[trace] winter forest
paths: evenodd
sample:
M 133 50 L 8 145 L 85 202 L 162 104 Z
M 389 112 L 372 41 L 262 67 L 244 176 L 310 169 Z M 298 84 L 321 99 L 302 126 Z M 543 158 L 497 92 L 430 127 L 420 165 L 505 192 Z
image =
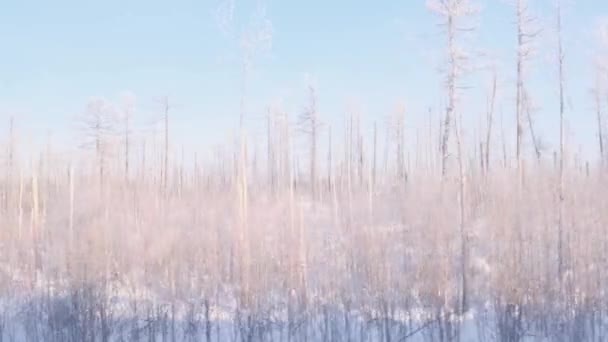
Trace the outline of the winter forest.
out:
M 0 142 L 0 341 L 231 341 L 238 342 L 267 341 L 608 341 L 608 197 L 602 188 L 608 185 L 605 121 L 608 107 L 608 25 L 588 24 L 598 39 L 584 64 L 589 77 L 582 102 L 572 106 L 569 94 L 578 75 L 564 40 L 574 28 L 562 19 L 577 12 L 578 2 L 562 0 L 416 0 L 434 20 L 425 24 L 439 48 L 434 68 L 438 86 L 422 90 L 439 99 L 418 113 L 397 98 L 392 111 L 368 116 L 354 106 L 335 114 L 323 108 L 323 83 L 308 79 L 294 110 L 273 102 L 254 107 L 257 65 L 280 36 L 265 11 L 256 12 L 257 23 L 239 33 L 238 85 L 226 138 L 221 144 L 192 148 L 181 143 L 174 117 L 183 108 L 168 95 L 145 99 L 128 96 L 116 101 L 98 97 L 77 104 L 81 110 L 64 131 L 76 131 L 77 141 L 63 149 L 50 138 L 38 146 L 28 145 L 27 120 L 11 114 L 2 116 Z M 500 45 L 510 53 L 495 57 L 474 40 L 487 9 L 498 5 L 511 28 Z M 200 19 L 217 23 L 218 36 L 241 2 L 237 0 L 214 3 L 215 11 Z M 594 125 L 574 136 L 568 125 L 584 117 Z M 539 63 L 548 75 L 543 82 L 530 81 Z M 144 128 L 139 114 L 154 117 L 154 129 Z M 137 109 L 145 101 L 152 104 L 148 115 Z M 255 5 L 272 13 L 273 1 Z M 550 11 L 535 11 L 534 5 L 543 2 Z M 212 118 L 200 135 L 214 129 Z M 400 75 L 404 82 L 416 84 L 417 80 Z M 535 97 L 544 88 L 551 96 Z

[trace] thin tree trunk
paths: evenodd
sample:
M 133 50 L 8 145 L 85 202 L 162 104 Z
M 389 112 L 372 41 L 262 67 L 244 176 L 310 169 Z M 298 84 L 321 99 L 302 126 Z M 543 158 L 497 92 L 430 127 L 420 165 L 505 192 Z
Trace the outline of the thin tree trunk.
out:
M 598 69 L 596 77 L 595 102 L 596 110 L 596 116 L 598 131 L 598 138 L 600 158 L 600 163 L 603 169 L 605 166 L 605 159 L 603 134 L 603 127 L 602 110 L 601 97 L 602 91 L 601 86 L 601 82 L 599 74 L 599 70 Z
M 468 239 L 466 230 L 465 191 L 465 180 L 463 160 L 462 141 L 461 132 L 459 123 L 457 123 L 456 132 L 456 136 L 458 152 L 459 191 L 459 218 L 460 240 L 460 248 L 461 246 L 460 255 L 461 258 L 460 263 L 460 272 L 461 282 L 460 286 L 461 290 L 460 305 L 460 313 L 462 314 L 468 310 L 467 287 L 468 289 L 467 276 L 468 252 Z
M 4 209 L 7 214 L 10 209 L 10 203 L 12 203 L 12 187 L 13 179 L 14 157 L 15 140 L 14 137 L 14 117 L 11 116 L 9 123 L 9 139 L 7 164 L 5 188 L 5 203 Z
M 125 113 L 125 123 L 124 121 L 125 128 L 124 126 L 125 132 L 124 130 L 125 138 L 125 179 L 128 183 L 129 177 L 129 172 L 130 164 L 129 166 L 130 156 L 130 114 L 128 108 Z
M 327 177 L 328 191 L 331 192 L 332 186 L 332 136 L 331 125 L 328 129 L 328 156 L 327 173 Z
M 540 145 L 534 129 L 534 124 L 531 113 L 531 104 L 530 104 L 528 95 L 524 90 L 522 100 L 525 110 L 531 138 L 534 149 L 536 160 L 540 163 L 541 156 Z
M 448 98 L 448 104 L 443 125 L 443 131 L 441 148 L 442 154 L 442 177 L 446 177 L 449 139 L 453 116 L 455 111 L 456 99 L 456 95 L 457 59 L 455 47 L 455 38 L 456 28 L 454 18 L 452 11 L 448 10 L 447 26 L 448 46 L 449 55 L 447 84 Z
M 163 191 L 166 195 L 168 184 L 168 175 L 169 153 L 169 99 L 165 96 L 163 100 L 164 120 L 164 153 L 163 170 L 163 174 L 162 183 Z
M 517 11 L 517 44 L 516 79 L 516 157 L 519 182 L 521 186 L 523 175 L 523 167 L 521 157 L 522 152 L 523 116 L 522 112 L 523 110 L 522 104 L 523 100 L 522 98 L 523 94 L 523 69 L 524 55 L 523 51 L 524 43 L 524 32 L 523 28 L 524 22 L 524 7 L 523 0 L 517 0 L 516 13 Z
M 560 149 L 559 172 L 559 187 L 558 240 L 558 273 L 561 281 L 564 271 L 563 241 L 564 201 L 564 108 L 564 74 L 563 70 L 564 62 L 564 56 L 562 42 L 562 24 L 561 1 L 558 0 L 557 5 L 557 18 L 558 52 L 559 84 L 559 99 L 560 133 Z
M 69 249 L 71 253 L 73 253 L 74 241 L 74 218 L 75 210 L 74 206 L 75 194 L 74 166 L 70 164 L 69 173 Z
M 488 104 L 487 121 L 487 127 L 485 147 L 485 167 L 487 173 L 490 168 L 490 161 L 491 141 L 493 125 L 494 120 L 495 102 L 497 86 L 497 80 L 496 73 L 494 70 L 492 81 L 492 87 L 489 105 Z
M 377 174 L 376 175 L 377 155 L 377 124 L 378 123 L 374 122 L 373 141 L 373 155 L 372 174 L 372 178 L 371 182 L 373 186 L 374 187 L 375 187 Z

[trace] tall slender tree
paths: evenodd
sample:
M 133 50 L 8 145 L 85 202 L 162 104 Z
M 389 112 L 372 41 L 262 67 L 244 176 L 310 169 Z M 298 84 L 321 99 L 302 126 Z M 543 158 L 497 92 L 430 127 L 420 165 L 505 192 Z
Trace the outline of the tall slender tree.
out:
M 490 92 L 488 99 L 486 111 L 486 136 L 484 149 L 485 155 L 482 157 L 485 161 L 485 171 L 488 172 L 490 168 L 491 145 L 491 141 L 493 129 L 494 121 L 494 116 L 496 103 L 497 83 L 497 74 L 495 68 L 492 71 L 492 79 L 491 83 Z
M 98 175 L 98 179 L 100 186 L 104 185 L 108 155 L 110 148 L 110 142 L 113 131 L 112 122 L 113 110 L 109 102 L 100 98 L 93 98 L 87 103 L 85 115 L 82 120 L 84 125 L 85 139 L 83 146 L 86 148 L 92 146 L 95 152 Z
M 461 79 L 467 68 L 468 57 L 460 43 L 459 39 L 463 32 L 471 32 L 474 28 L 470 26 L 470 20 L 477 11 L 473 4 L 470 0 L 435 0 L 428 2 L 430 9 L 441 17 L 447 39 L 446 93 L 447 103 L 445 118 L 442 125 L 441 152 L 442 159 L 441 168 L 441 173 L 444 178 L 447 173 L 448 147 L 451 129 L 455 128 L 457 150 L 459 209 L 460 265 L 459 272 L 460 282 L 459 286 L 460 290 L 458 302 L 458 310 L 462 315 L 468 308 L 468 286 L 467 282 L 468 268 L 468 233 L 466 228 L 465 191 L 465 181 L 463 140 L 461 128 L 462 124 L 462 111 L 459 106 L 459 91 L 462 87 Z
M 168 96 L 164 96 L 161 101 L 162 101 L 164 136 L 164 144 L 163 165 L 162 189 L 166 194 L 168 185 L 169 161 L 169 115 L 170 107 L 169 100 Z
M 299 129 L 310 138 L 310 150 L 309 159 L 310 167 L 309 172 L 311 193 L 314 200 L 317 196 L 317 156 L 319 131 L 321 127 L 321 123 L 318 116 L 317 99 L 316 91 L 313 85 L 308 85 L 308 103 L 305 109 L 299 118 Z
M 440 147 L 441 153 L 441 174 L 445 177 L 447 170 L 447 163 L 449 155 L 449 147 L 450 137 L 453 126 L 454 117 L 458 111 L 458 91 L 460 88 L 459 83 L 464 70 L 467 57 L 463 50 L 459 44 L 459 39 L 463 32 L 471 31 L 471 27 L 465 27 L 466 19 L 476 12 L 471 0 L 427 0 L 427 7 L 441 18 L 441 24 L 444 28 L 446 37 L 446 65 L 445 70 L 446 76 L 445 81 L 447 104 L 445 115 L 442 125 L 442 131 Z
M 124 169 L 125 181 L 129 180 L 130 169 L 131 149 L 132 117 L 134 109 L 135 101 L 135 97 L 131 94 L 124 94 L 122 98 L 122 113 L 121 117 L 122 121 L 122 129 L 124 149 Z
M 602 83 L 601 79 L 602 79 L 600 70 L 596 70 L 595 86 L 593 90 L 594 103 L 595 107 L 596 122 L 597 126 L 597 132 L 599 152 L 599 158 L 602 168 L 605 167 L 604 137 L 603 125 L 602 98 L 602 91 L 603 93 Z
M 560 129 L 559 138 L 560 149 L 559 166 L 559 190 L 558 237 L 558 272 L 561 280 L 564 272 L 564 257 L 563 253 L 564 245 L 563 237 L 564 215 L 564 155 L 565 151 L 564 144 L 564 117 L 565 113 L 564 94 L 564 53 L 562 33 L 562 7 L 561 0 L 556 0 L 556 23 L 557 45 L 557 51 L 558 75 L 559 79 L 558 83 L 559 89 L 559 125 Z
M 533 50 L 532 44 L 534 40 L 538 35 L 539 31 L 534 29 L 535 17 L 531 15 L 527 0 L 516 0 L 515 5 L 517 31 L 516 76 L 516 157 L 520 183 L 523 178 L 522 151 L 523 147 L 524 115 L 526 110 L 526 106 L 530 104 L 529 99 L 526 95 L 525 78 L 526 67 L 532 56 Z

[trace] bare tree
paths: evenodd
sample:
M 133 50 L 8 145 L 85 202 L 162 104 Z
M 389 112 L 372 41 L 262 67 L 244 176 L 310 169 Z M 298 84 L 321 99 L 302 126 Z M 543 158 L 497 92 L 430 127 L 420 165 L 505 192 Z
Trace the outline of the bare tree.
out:
M 272 109 L 268 107 L 267 116 L 267 161 L 268 183 L 272 191 L 275 192 L 276 188 L 276 155 L 275 145 L 277 140 L 273 134 L 276 130 L 276 126 L 274 118 Z
M 465 173 L 463 159 L 463 152 L 462 123 L 462 119 L 458 118 L 455 131 L 456 133 L 457 153 L 458 163 L 458 187 L 459 217 L 460 249 L 460 267 L 459 271 L 460 281 L 460 299 L 459 308 L 461 314 L 468 310 L 468 255 L 469 251 L 468 234 L 466 227 L 467 221 L 465 205 L 466 195 Z
M 327 163 L 327 189 L 330 194 L 332 192 L 333 182 L 333 162 L 332 157 L 333 159 L 332 150 L 333 150 L 332 135 L 331 127 L 332 126 L 328 127 L 328 142 Z
M 460 79 L 464 70 L 464 63 L 467 58 L 458 43 L 458 39 L 461 33 L 472 30 L 470 28 L 463 26 L 465 20 L 472 15 L 475 11 L 470 0 L 428 0 L 427 5 L 431 11 L 440 16 L 442 21 L 441 25 L 445 27 L 445 32 L 447 40 L 446 52 L 447 56 L 446 79 L 446 86 L 447 106 L 444 121 L 442 125 L 443 131 L 440 145 L 442 158 L 441 169 L 442 176 L 445 176 L 447 171 L 447 161 L 449 154 L 449 140 L 455 113 L 457 113 L 457 107 L 459 83 Z
M 272 42 L 272 25 L 266 16 L 266 12 L 260 1 L 252 18 L 249 27 L 244 29 L 242 35 L 238 37 L 241 56 L 241 85 L 240 104 L 239 125 L 242 130 L 247 111 L 247 99 L 250 73 L 255 60 L 258 55 L 270 49 Z M 235 8 L 233 1 L 228 0 L 223 8 L 222 22 L 219 24 L 225 27 L 231 23 Z
M 602 85 L 600 73 L 600 70 L 596 70 L 595 87 L 592 92 L 594 97 L 594 100 L 597 128 L 600 162 L 602 167 L 606 166 L 605 165 L 604 138 L 603 125 L 602 100 Z
M 532 143 L 537 161 L 540 162 L 541 156 L 541 143 L 539 138 L 535 130 L 534 119 L 533 121 L 532 113 L 534 109 L 530 99 L 527 91 L 523 91 L 522 100 L 523 109 L 526 115 L 526 121 L 527 121 L 530 134 L 530 138 Z
M 113 132 L 112 121 L 113 110 L 110 104 L 105 99 L 96 98 L 91 100 L 87 103 L 86 112 L 83 121 L 85 132 L 85 138 L 84 147 L 88 147 L 93 146 L 96 155 L 98 172 L 98 179 L 101 187 L 104 183 L 105 170 L 110 146 L 110 139 Z
M 309 159 L 310 167 L 309 172 L 311 193 L 314 200 L 317 196 L 317 179 L 316 175 L 317 169 L 317 161 L 318 139 L 319 131 L 321 127 L 321 123 L 318 117 L 317 101 L 316 92 L 314 86 L 310 85 L 308 87 L 308 105 L 299 118 L 299 129 L 310 138 L 310 150 Z
M 532 27 L 535 19 L 530 13 L 527 0 L 516 0 L 515 4 L 517 28 L 517 46 L 516 69 L 516 154 L 517 166 L 521 180 L 523 175 L 522 164 L 522 149 L 523 135 L 524 113 L 526 109 L 526 103 L 530 104 L 526 99 L 525 76 L 526 64 L 531 59 L 533 51 L 532 46 L 533 40 L 540 33 Z
M 604 140 L 604 122 L 602 108 L 603 99 L 606 95 L 604 92 L 606 91 L 604 83 L 606 79 L 607 58 L 604 50 L 608 45 L 608 23 L 604 23 L 603 25 L 599 25 L 598 29 L 599 47 L 595 62 L 595 84 L 592 92 L 594 99 L 595 110 L 598 135 L 599 152 L 600 162 L 602 167 L 606 167 L 606 160 Z
M 490 160 L 491 142 L 494 120 L 495 105 L 496 101 L 497 83 L 497 76 L 495 68 L 492 72 L 491 88 L 486 110 L 486 137 L 484 154 L 486 172 L 488 172 L 490 168 Z
M 170 108 L 168 96 L 164 96 L 162 100 L 163 117 L 164 127 L 164 150 L 163 167 L 163 171 L 162 186 L 165 193 L 167 191 L 168 183 L 169 161 L 169 112 Z
M 372 173 L 372 179 L 371 183 L 374 188 L 376 184 L 377 170 L 377 124 L 378 123 L 374 122 L 373 131 L 373 148 L 372 167 L 371 165 Z
M 448 146 L 451 128 L 455 125 L 458 169 L 459 232 L 460 242 L 460 265 L 459 269 L 460 285 L 460 295 L 458 301 L 458 310 L 461 314 L 468 310 L 468 244 L 468 233 L 466 228 L 465 193 L 465 183 L 463 141 L 461 128 L 462 124 L 462 113 L 458 106 L 459 94 L 461 78 L 467 68 L 466 64 L 469 58 L 461 46 L 459 46 L 458 39 L 463 32 L 471 32 L 473 28 L 464 26 L 468 20 L 477 12 L 470 0 L 436 0 L 429 2 L 430 8 L 442 17 L 447 37 L 447 65 L 446 88 L 447 106 L 441 139 L 441 150 L 442 154 L 441 173 L 444 178 L 447 172 Z
M 558 273 L 561 281 L 564 269 L 563 250 L 564 200 L 564 115 L 565 108 L 564 101 L 564 54 L 562 34 L 562 7 L 561 0 L 556 0 L 556 31 L 558 44 L 557 45 L 557 56 L 559 84 L 559 111 L 560 131 L 559 138 L 560 149 L 559 172 L 559 191 L 558 246 Z
M 128 181 L 129 180 L 131 152 L 131 148 L 132 118 L 134 107 L 134 103 L 135 99 L 133 95 L 129 94 L 125 94 L 123 97 L 122 120 L 122 125 L 124 149 L 124 168 L 125 180 Z
M 397 176 L 400 182 L 402 180 L 407 180 L 407 173 L 405 163 L 405 105 L 400 105 L 395 114 L 393 121 L 394 136 L 396 146 L 395 151 L 395 159 L 397 170 Z
M 15 149 L 15 137 L 14 118 L 12 115 L 9 119 L 9 133 L 8 131 L 9 140 L 7 145 L 6 168 L 4 196 L 3 208 L 6 212 L 11 209 L 9 208 L 12 198 L 12 184 L 14 171 Z

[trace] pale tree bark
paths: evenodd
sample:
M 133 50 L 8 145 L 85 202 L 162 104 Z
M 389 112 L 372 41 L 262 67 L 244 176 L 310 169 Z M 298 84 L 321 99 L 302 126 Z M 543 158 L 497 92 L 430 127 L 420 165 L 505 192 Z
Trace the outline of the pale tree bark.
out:
M 536 159 L 538 163 L 540 163 L 541 155 L 541 150 L 540 141 L 536 133 L 534 123 L 532 116 L 532 105 L 528 96 L 528 94 L 525 90 L 522 97 L 523 105 L 526 115 L 526 121 L 527 121 L 530 134 L 531 141 L 533 146 Z
M 564 233 L 564 204 L 565 200 L 564 193 L 564 115 L 565 108 L 564 101 L 564 55 L 562 37 L 562 13 L 561 0 L 557 0 L 557 19 L 556 25 L 558 44 L 557 50 L 558 64 L 559 88 L 559 103 L 560 139 L 559 182 L 558 237 L 558 273 L 561 281 L 564 271 L 564 245 L 563 237 Z
M 73 164 L 70 164 L 69 171 L 69 246 L 70 252 L 74 253 L 73 252 L 74 243 L 75 239 L 74 225 L 75 213 L 75 175 L 74 171 L 75 171 Z
M 102 195 L 105 182 L 106 170 L 106 164 L 108 160 L 108 154 L 110 147 L 110 136 L 112 131 L 112 127 L 110 117 L 110 106 L 104 99 L 92 99 L 87 105 L 86 115 L 84 121 L 87 139 L 85 146 L 93 145 L 95 154 L 100 197 Z
M 516 12 L 517 38 L 516 75 L 516 157 L 519 181 L 521 185 L 523 182 L 523 162 L 522 158 L 523 150 L 524 116 L 529 105 L 529 101 L 525 87 L 525 74 L 527 62 L 529 61 L 533 52 L 531 46 L 534 38 L 538 35 L 538 31 L 534 31 L 531 27 L 535 21 L 534 17 L 530 15 L 527 0 L 516 0 L 515 8 Z M 531 120 L 528 120 L 532 132 Z
M 162 100 L 163 117 L 164 131 L 164 145 L 163 162 L 162 185 L 163 191 L 166 195 L 168 186 L 169 159 L 169 113 L 170 109 L 169 100 L 168 96 L 164 96 Z
M 9 141 L 7 149 L 7 155 L 6 176 L 5 183 L 4 204 L 4 208 L 6 214 L 11 210 L 10 206 L 12 202 L 12 187 L 14 170 L 15 146 L 14 119 L 12 115 L 9 120 Z
M 460 295 L 458 309 L 461 314 L 467 311 L 468 304 L 467 293 L 468 284 L 467 283 L 468 245 L 466 228 L 465 195 L 465 184 L 463 146 L 461 127 L 462 123 L 461 115 L 458 108 L 458 93 L 460 77 L 464 71 L 467 57 L 457 43 L 457 34 L 473 29 L 462 27 L 464 19 L 474 14 L 475 10 L 469 0 L 437 0 L 430 3 L 431 9 L 440 15 L 444 20 L 447 38 L 447 74 L 446 81 L 447 107 L 443 127 L 441 142 L 441 149 L 442 159 L 441 168 L 442 178 L 447 175 L 448 146 L 451 128 L 455 125 L 458 171 L 459 228 L 460 244 L 460 285 Z
M 522 125 L 522 99 L 523 77 L 523 54 L 522 50 L 524 38 L 523 28 L 522 30 L 523 22 L 523 0 L 517 0 L 517 58 L 516 103 L 516 153 L 517 167 L 521 174 L 521 152 L 523 128 Z
M 299 116 L 299 122 L 300 130 L 310 138 L 310 152 L 309 156 L 310 158 L 309 163 L 310 189 L 313 200 L 317 198 L 317 163 L 318 137 L 321 126 L 318 116 L 316 90 L 311 84 L 308 88 L 309 96 L 309 102 L 307 107 L 303 113 Z
M 275 172 L 275 149 L 274 147 L 276 142 L 274 137 L 273 132 L 276 126 L 273 121 L 272 112 L 269 108 L 267 115 L 267 162 L 268 184 L 270 188 L 271 192 L 275 193 L 275 179 L 276 181 Z
M 328 127 L 328 146 L 327 167 L 327 176 L 328 192 L 332 193 L 331 192 L 333 181 L 332 172 L 333 174 L 332 151 L 332 134 L 331 127 L 332 126 Z
M 377 170 L 376 168 L 377 164 L 377 124 L 378 123 L 374 122 L 373 135 L 373 151 L 372 172 L 371 183 L 374 188 L 376 184 Z
M 595 108 L 596 116 L 597 128 L 598 140 L 600 163 L 602 170 L 605 166 L 604 138 L 603 125 L 602 100 L 602 90 L 603 92 L 601 81 L 600 70 L 596 70 L 595 88 L 593 91 Z
M 447 105 L 444 119 L 442 125 L 442 130 L 440 146 L 441 156 L 441 171 L 442 177 L 445 177 L 447 172 L 447 163 L 449 156 L 449 145 L 451 132 L 455 115 L 457 111 L 458 89 L 458 84 L 467 58 L 462 52 L 458 44 L 459 35 L 472 29 L 462 27 L 462 22 L 468 17 L 472 15 L 475 11 L 470 0 L 432 0 L 427 2 L 430 10 L 439 15 L 442 19 L 442 25 L 445 26 L 447 59 L 446 64 L 446 89 Z
M 405 107 L 400 107 L 396 115 L 394 124 L 395 126 L 396 152 L 397 177 L 400 183 L 403 180 L 407 180 L 407 173 L 405 163 Z
M 130 165 L 130 161 L 131 135 L 130 137 L 131 131 L 131 109 L 130 104 L 126 104 L 124 110 L 123 124 L 124 144 L 124 167 L 125 181 L 129 181 Z
M 485 169 L 486 173 L 490 171 L 491 142 L 494 120 L 495 104 L 496 100 L 497 84 L 497 77 L 495 69 L 492 74 L 492 79 L 490 96 L 488 101 L 486 117 L 486 129 L 485 154 L 483 157 L 485 160 Z
M 19 167 L 19 183 L 18 214 L 18 239 L 21 240 L 23 232 L 23 223 L 24 209 L 23 205 L 24 197 L 24 186 L 25 188 L 24 179 L 24 174 L 23 167 Z
M 247 145 L 245 139 L 241 138 L 238 165 L 237 193 L 238 213 L 238 237 L 240 258 L 239 262 L 241 282 L 241 304 L 248 308 L 251 303 L 250 292 L 250 241 L 248 219 L 248 183 L 246 158 L 247 152 Z
M 460 312 L 463 313 L 468 310 L 468 273 L 467 269 L 468 261 L 468 234 L 466 230 L 466 213 L 465 204 L 466 196 L 465 192 L 466 188 L 463 158 L 463 146 L 461 126 L 462 124 L 462 118 L 456 124 L 456 135 L 458 166 L 458 177 L 459 217 L 460 245 L 460 292 Z
M 448 103 L 444 120 L 441 146 L 442 156 L 442 176 L 445 176 L 447 171 L 448 147 L 451 128 L 456 103 L 456 93 L 457 62 L 454 44 L 456 31 L 454 13 L 450 6 L 447 12 L 447 32 L 448 66 L 447 87 Z
M 390 136 L 391 138 L 391 125 L 390 116 L 387 120 L 384 148 L 384 158 L 383 175 L 385 178 L 388 173 L 389 163 Z
M 40 243 L 41 239 L 40 214 L 40 197 L 38 177 L 34 171 L 31 181 L 31 200 L 32 202 L 30 222 L 30 231 L 32 246 L 32 256 L 33 274 L 32 278 L 35 282 L 36 277 L 41 266 L 40 263 Z

